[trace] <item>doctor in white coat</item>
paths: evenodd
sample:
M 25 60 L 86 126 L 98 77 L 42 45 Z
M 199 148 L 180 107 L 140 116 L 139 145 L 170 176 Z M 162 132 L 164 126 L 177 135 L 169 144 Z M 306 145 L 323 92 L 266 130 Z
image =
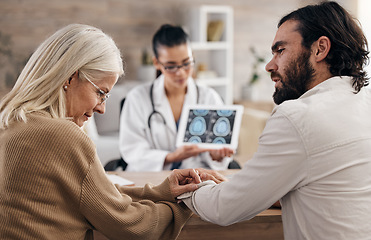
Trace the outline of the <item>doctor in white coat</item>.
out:
M 179 27 L 164 24 L 153 37 L 154 65 L 162 74 L 153 82 L 138 86 L 128 93 L 121 114 L 120 125 L 126 127 L 120 127 L 120 154 L 128 165 L 126 171 L 159 171 L 180 168 L 207 168 L 217 170 L 227 169 L 233 150 L 228 148 L 218 149 L 202 149 L 195 145 L 178 147 L 175 146 L 178 123 L 184 106 L 188 104 L 223 104 L 222 98 L 212 89 L 204 86 L 197 86 L 192 77 L 194 61 L 187 34 Z

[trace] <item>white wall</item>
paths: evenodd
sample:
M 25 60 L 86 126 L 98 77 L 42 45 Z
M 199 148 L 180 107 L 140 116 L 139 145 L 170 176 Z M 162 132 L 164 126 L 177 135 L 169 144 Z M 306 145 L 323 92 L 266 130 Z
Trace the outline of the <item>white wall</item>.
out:
M 358 0 L 358 18 L 361 24 L 363 30 L 368 40 L 369 47 L 371 47 L 371 16 L 370 12 L 371 8 L 371 1 L 369 0 Z M 368 71 L 368 76 L 371 76 L 371 64 L 369 64 L 366 68 L 367 73 Z M 369 85 L 368 88 L 371 88 L 371 85 Z

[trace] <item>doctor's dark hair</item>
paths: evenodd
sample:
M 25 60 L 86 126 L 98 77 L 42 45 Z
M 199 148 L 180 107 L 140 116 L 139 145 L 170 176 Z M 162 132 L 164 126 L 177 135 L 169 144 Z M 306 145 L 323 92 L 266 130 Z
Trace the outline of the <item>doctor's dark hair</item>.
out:
M 172 47 L 177 46 L 188 43 L 189 41 L 189 37 L 184 31 L 181 27 L 168 24 L 163 24 L 159 29 L 154 35 L 152 41 L 152 46 L 155 57 L 158 58 L 158 51 L 157 51 L 160 46 Z
M 369 59 L 368 54 L 369 53 L 367 40 L 357 20 L 352 17 L 346 10 L 337 3 L 332 1 L 326 1 L 316 5 L 309 5 L 292 12 L 281 19 L 278 25 L 279 28 L 285 22 L 291 20 L 295 20 L 299 22 L 298 31 L 301 35 L 303 39 L 302 44 L 305 48 L 310 49 L 311 45 L 322 36 L 328 37 L 331 42 L 331 48 L 325 60 L 329 65 L 330 73 L 335 76 L 351 76 L 353 79 L 353 86 L 358 93 L 362 87 L 369 85 L 369 81 L 364 68 L 367 64 Z

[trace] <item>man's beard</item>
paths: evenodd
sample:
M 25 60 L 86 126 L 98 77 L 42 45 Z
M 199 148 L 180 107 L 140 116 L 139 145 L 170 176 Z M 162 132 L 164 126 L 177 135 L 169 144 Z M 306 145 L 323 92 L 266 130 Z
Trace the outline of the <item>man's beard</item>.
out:
M 314 81 L 315 71 L 312 65 L 309 60 L 310 54 L 310 50 L 304 50 L 299 56 L 298 58 L 289 63 L 288 68 L 287 66 L 286 74 L 283 79 L 281 74 L 274 72 L 271 73 L 271 77 L 279 77 L 281 81 L 282 86 L 276 89 L 273 95 L 274 102 L 278 105 L 287 100 L 297 99 L 307 91 L 310 83 Z

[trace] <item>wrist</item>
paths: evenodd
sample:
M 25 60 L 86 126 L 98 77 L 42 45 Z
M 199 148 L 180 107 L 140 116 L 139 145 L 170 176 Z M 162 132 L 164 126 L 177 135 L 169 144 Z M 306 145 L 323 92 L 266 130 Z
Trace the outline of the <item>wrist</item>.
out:
M 165 163 L 173 163 L 174 161 L 173 152 L 171 152 L 167 154 L 165 158 Z
M 224 157 L 219 154 L 212 154 L 210 153 L 211 158 L 216 161 L 220 161 L 223 160 Z

